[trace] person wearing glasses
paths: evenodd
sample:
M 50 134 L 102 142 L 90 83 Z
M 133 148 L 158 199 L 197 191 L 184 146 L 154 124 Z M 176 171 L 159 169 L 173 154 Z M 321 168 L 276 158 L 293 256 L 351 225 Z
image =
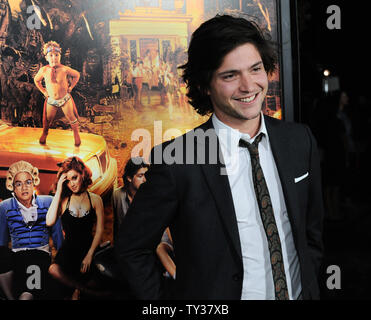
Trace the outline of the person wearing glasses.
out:
M 48 269 L 51 263 L 51 253 L 49 243 L 49 237 L 51 236 L 56 250 L 60 249 L 63 239 L 63 235 L 60 220 L 52 227 L 46 227 L 46 215 L 53 198 L 46 195 L 36 195 L 35 186 L 39 185 L 40 181 L 38 168 L 25 161 L 18 161 L 9 167 L 6 177 L 6 188 L 12 192 L 13 197 L 0 202 L 0 287 L 7 299 L 43 299 L 47 297 L 49 281 Z

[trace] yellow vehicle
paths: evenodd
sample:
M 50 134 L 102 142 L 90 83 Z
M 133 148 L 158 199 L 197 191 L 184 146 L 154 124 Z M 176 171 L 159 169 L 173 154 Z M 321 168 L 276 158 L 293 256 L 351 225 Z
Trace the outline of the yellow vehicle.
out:
M 89 190 L 105 198 L 112 192 L 113 188 L 117 187 L 117 163 L 115 159 L 110 156 L 106 141 L 102 136 L 88 133 L 80 133 L 82 144 L 78 147 L 74 147 L 74 140 L 72 131 L 56 129 L 50 129 L 46 145 L 39 145 L 39 138 L 42 132 L 42 128 L 16 127 L 9 126 L 0 120 L 0 199 L 5 199 L 12 196 L 5 188 L 5 179 L 7 170 L 11 164 L 20 160 L 28 161 L 39 169 L 41 183 L 37 188 L 37 194 L 49 194 L 51 187 L 55 180 L 58 169 L 57 163 L 61 162 L 65 159 L 71 156 L 79 156 L 92 171 L 92 178 L 93 182 Z

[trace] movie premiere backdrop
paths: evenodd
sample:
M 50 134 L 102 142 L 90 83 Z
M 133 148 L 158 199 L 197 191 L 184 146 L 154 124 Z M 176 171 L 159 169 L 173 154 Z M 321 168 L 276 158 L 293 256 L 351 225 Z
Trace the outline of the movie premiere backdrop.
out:
M 57 163 L 72 155 L 80 156 L 93 171 L 93 184 L 90 190 L 106 197 L 106 240 L 112 240 L 112 215 L 109 198 L 112 188 L 121 186 L 124 165 L 133 152 L 146 158 L 154 145 L 182 134 L 206 121 L 208 117 L 199 116 L 187 102 L 186 87 L 180 76 L 179 66 L 186 62 L 187 56 L 186 51 L 193 31 L 204 21 L 220 13 L 240 14 L 253 19 L 263 28 L 269 31 L 273 40 L 280 43 L 278 2 L 270 0 L 62 0 L 0 0 L 0 78 L 1 82 L 0 101 L 0 200 L 12 196 L 5 188 L 5 175 L 10 163 L 25 159 L 39 168 L 41 181 L 38 192 L 47 195 L 58 171 Z M 47 64 L 42 51 L 43 45 L 50 40 L 58 42 L 62 49 L 61 63 L 79 71 L 81 78 L 71 93 L 79 115 L 81 146 L 74 147 L 73 133 L 62 112 L 58 113 L 44 146 L 39 143 L 39 138 L 42 133 L 43 110 L 45 98 L 34 84 L 34 76 L 42 66 Z M 283 118 L 280 67 L 270 79 L 270 85 L 265 104 L 265 113 L 277 118 Z

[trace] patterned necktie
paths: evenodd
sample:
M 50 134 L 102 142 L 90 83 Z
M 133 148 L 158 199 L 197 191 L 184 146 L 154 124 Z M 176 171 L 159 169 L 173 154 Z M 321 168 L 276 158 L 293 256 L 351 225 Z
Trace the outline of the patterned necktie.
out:
M 269 192 L 259 160 L 259 156 L 258 145 L 264 134 L 260 133 L 252 144 L 240 139 L 239 144 L 240 147 L 244 147 L 248 149 L 250 154 L 252 166 L 252 173 L 255 192 L 263 225 L 266 234 L 270 256 L 275 292 L 275 300 L 287 300 L 289 299 L 283 258 L 281 244 L 273 211 L 272 203 L 270 197 Z

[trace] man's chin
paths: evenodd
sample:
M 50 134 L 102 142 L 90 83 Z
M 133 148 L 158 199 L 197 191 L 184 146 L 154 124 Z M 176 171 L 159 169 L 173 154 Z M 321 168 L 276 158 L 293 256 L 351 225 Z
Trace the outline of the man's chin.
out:
M 261 107 L 259 108 L 254 108 L 254 110 L 243 110 L 235 108 L 224 109 L 217 113 L 218 118 L 222 121 L 223 121 L 223 119 L 229 122 L 231 121 L 233 122 L 237 121 L 242 122 L 246 121 L 255 120 L 260 117 L 261 112 L 262 108 Z
M 260 117 L 261 111 L 260 109 L 259 111 L 253 112 L 243 113 L 239 113 L 239 119 L 248 121 L 250 120 L 254 120 Z
M 32 201 L 32 197 L 21 197 L 23 198 L 19 198 L 18 201 L 23 204 L 28 203 L 30 203 Z

